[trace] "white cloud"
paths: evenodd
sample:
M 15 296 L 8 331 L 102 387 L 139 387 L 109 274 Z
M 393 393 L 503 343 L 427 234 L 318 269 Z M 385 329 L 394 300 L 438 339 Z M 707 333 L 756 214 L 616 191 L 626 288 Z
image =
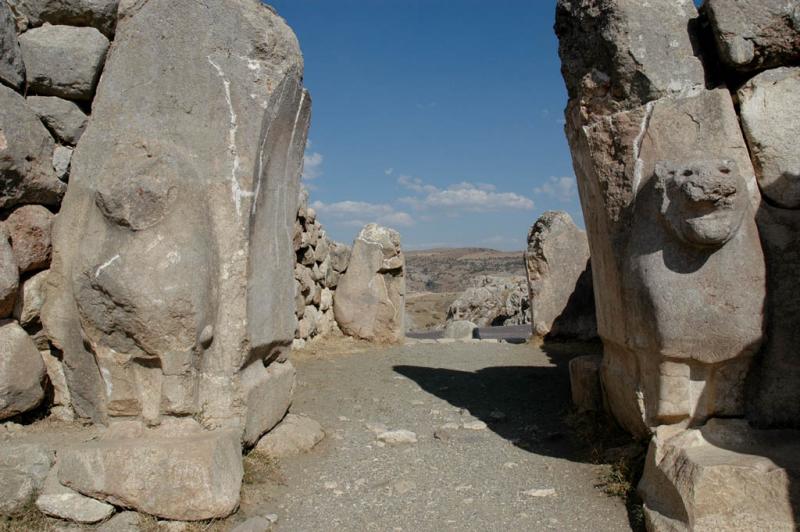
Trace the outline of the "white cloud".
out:
M 322 176 L 322 171 L 323 155 L 317 152 L 306 152 L 303 159 L 303 172 L 302 176 L 304 180 L 312 180 Z
M 555 199 L 562 202 L 570 202 L 577 198 L 577 185 L 575 177 L 551 177 L 544 184 L 534 189 L 534 193 L 538 196 L 544 196 Z
M 534 202 L 528 198 L 512 192 L 497 192 L 493 185 L 482 183 L 463 182 L 449 186 L 443 189 L 424 183 L 421 179 L 405 176 L 401 176 L 398 180 L 398 184 L 411 191 L 416 192 L 418 196 L 402 198 L 399 200 L 417 209 L 434 208 L 444 209 L 451 212 L 456 211 L 484 212 L 510 209 L 533 210 Z
M 379 204 L 357 201 L 344 201 L 332 203 L 326 203 L 319 201 L 314 201 L 312 206 L 318 214 L 326 216 L 343 225 L 357 227 L 361 227 L 369 223 L 377 223 L 397 227 L 405 227 L 414 225 L 414 220 L 408 213 L 397 210 L 389 204 Z
M 388 169 L 384 170 L 385 175 L 389 176 L 393 174 L 394 170 L 394 168 L 386 168 Z

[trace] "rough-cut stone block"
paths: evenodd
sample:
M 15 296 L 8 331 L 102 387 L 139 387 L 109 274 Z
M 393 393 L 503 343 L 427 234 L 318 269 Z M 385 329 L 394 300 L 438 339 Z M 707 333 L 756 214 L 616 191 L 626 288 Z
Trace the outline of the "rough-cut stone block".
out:
M 232 431 L 194 432 L 174 435 L 164 434 L 161 430 L 131 438 L 115 437 L 67 447 L 60 451 L 58 479 L 63 484 L 90 497 L 167 519 L 191 521 L 228 517 L 238 506 L 242 477 L 241 446 L 238 434 Z
M 48 205 L 58 205 L 67 186 L 55 177 L 52 165 L 54 143 L 52 137 L 33 111 L 28 107 L 24 98 L 11 89 L 0 85 L 0 172 L 0 209 L 7 209 L 22 203 L 38 203 Z
M 4 83 L 17 89 L 21 88 L 25 80 L 25 70 L 17 38 L 16 24 L 12 11 L 6 2 L 0 2 L 0 82 Z
M 296 382 L 296 370 L 290 362 L 274 362 L 267 367 L 252 366 L 248 368 L 243 376 L 243 384 L 247 391 L 246 398 L 248 415 L 245 422 L 242 440 L 246 446 L 253 446 L 264 433 L 270 430 L 282 420 L 290 406 Z
M 548 211 L 543 214 L 530 229 L 528 237 L 528 246 L 525 257 L 533 335 L 540 337 L 546 336 L 587 340 L 597 337 L 591 270 L 587 268 L 589 261 L 589 247 L 586 233 L 578 228 L 567 213 L 558 211 Z
M 54 460 L 53 453 L 46 449 L 45 445 L 27 443 L 23 444 L 14 444 L 5 441 L 0 447 L 0 515 L 12 515 L 26 508 L 34 499 L 37 493 L 43 486 Z
M 795 530 L 795 509 L 800 505 L 800 493 L 796 485 L 800 470 L 797 450 L 800 446 L 800 434 L 796 431 L 760 431 L 750 428 L 744 420 L 711 420 L 702 428 L 683 431 L 668 427 L 659 427 L 651 442 L 639 491 L 643 498 L 648 529 L 654 532 L 671 531 L 766 530 Z
M 405 293 L 404 260 L 400 245 L 400 235 L 395 231 L 372 223 L 363 228 L 354 242 L 347 270 L 340 278 L 334 302 L 334 309 L 337 322 L 345 334 L 363 339 L 380 342 L 400 342 L 404 335 L 404 305 Z
M 19 41 L 26 68 L 28 84 L 31 90 L 39 94 L 55 96 L 75 100 L 91 100 L 104 63 L 109 44 L 109 40 L 96 29 L 87 27 L 55 26 L 46 26 L 30 30 L 20 36 Z
M 14 312 L 14 316 L 22 326 L 32 325 L 38 322 L 41 310 L 44 300 L 44 288 L 49 271 L 45 270 L 36 274 L 24 281 L 15 305 Z
M 797 148 L 797 140 L 800 136 L 800 68 L 780 68 L 762 73 L 748 81 L 738 93 L 742 126 L 751 152 L 761 193 L 781 207 L 793 209 L 800 208 L 800 154 Z
M 38 350 L 30 337 L 15 321 L 0 321 L 0 420 L 5 419 L 30 410 L 38 406 L 44 398 L 44 387 L 45 367 Z
M 90 26 L 96 28 L 109 37 L 113 36 L 116 24 L 119 0 L 22 0 L 17 8 L 33 27 L 48 23 L 58 25 L 83 26 Z
M 800 57 L 800 4 L 795 0 L 706 0 L 704 7 L 711 21 L 721 58 L 728 66 L 741 71 L 750 71 L 782 65 L 795 63 Z
M 598 411 L 602 410 L 603 406 L 600 372 L 602 361 L 602 355 L 587 355 L 577 357 L 570 360 L 569 369 L 571 393 L 573 405 L 577 408 L 579 412 Z
M 52 404 L 50 406 L 50 414 L 57 419 L 65 421 L 70 421 L 74 419 L 74 414 L 71 408 L 70 392 L 67 386 L 63 361 L 59 358 L 46 346 L 37 346 L 40 350 L 45 367 L 53 392 Z M 46 344 L 50 342 L 45 341 Z
M 0 225 L 0 319 L 9 317 L 14 310 L 19 288 L 19 271 L 10 242 L 9 237 L 4 225 Z
M 304 415 L 288 414 L 279 424 L 262 438 L 255 447 L 254 451 L 265 453 L 270 456 L 278 458 L 304 453 L 309 451 L 324 439 L 325 434 L 320 423 Z
M 86 126 L 88 119 L 87 115 L 74 102 L 55 97 L 31 96 L 26 100 L 29 106 L 39 117 L 45 125 L 57 139 L 72 146 L 76 145 Z
M 44 269 L 49 266 L 52 252 L 51 235 L 51 228 L 53 215 L 47 208 L 37 205 L 27 205 L 17 209 L 7 218 L 5 225 L 9 234 L 14 254 L 20 273 L 25 273 Z
M 332 242 L 330 245 L 331 266 L 334 271 L 338 273 L 344 273 L 347 269 L 350 258 L 351 250 L 348 245 L 337 242 Z
M 105 520 L 115 512 L 115 508 L 111 505 L 85 496 L 61 484 L 58 479 L 58 464 L 50 470 L 41 493 L 36 500 L 36 507 L 43 513 L 49 516 L 83 524 L 92 524 Z
M 562 62 L 562 70 L 570 97 L 579 100 L 588 113 L 634 107 L 665 96 L 705 86 L 705 75 L 702 63 L 694 52 L 692 30 L 698 15 L 693 0 L 653 0 L 646 2 L 635 0 L 558 0 L 555 30 L 560 40 L 559 52 Z

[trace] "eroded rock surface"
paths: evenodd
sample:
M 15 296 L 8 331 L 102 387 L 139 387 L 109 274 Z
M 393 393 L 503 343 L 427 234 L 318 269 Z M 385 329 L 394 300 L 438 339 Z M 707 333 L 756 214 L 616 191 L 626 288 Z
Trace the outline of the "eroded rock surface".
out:
M 8 418 L 31 410 L 39 405 L 45 397 L 44 388 L 45 368 L 41 357 L 33 341 L 23 329 L 15 322 L 3 319 L 0 323 L 0 420 Z
M 490 276 L 479 276 L 471 281 L 471 287 L 466 290 L 450 305 L 447 315 L 448 323 L 455 321 L 469 321 L 480 327 L 515 325 L 530 323 L 529 300 L 529 294 L 525 278 Z
M 372 223 L 363 228 L 354 242 L 347 270 L 340 278 L 334 302 L 334 311 L 337 322 L 344 333 L 355 337 L 378 342 L 398 342 L 404 337 L 404 299 L 405 295 L 404 258 L 400 245 L 400 235 L 395 231 Z
M 25 69 L 17 38 L 15 19 L 11 10 L 7 3 L 3 2 L 0 5 L 0 81 L 11 87 L 18 89 L 23 85 L 25 78 Z

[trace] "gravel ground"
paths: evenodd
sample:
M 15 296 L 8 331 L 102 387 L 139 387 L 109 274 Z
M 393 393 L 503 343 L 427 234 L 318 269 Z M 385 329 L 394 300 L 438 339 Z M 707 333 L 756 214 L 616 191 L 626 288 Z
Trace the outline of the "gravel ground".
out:
M 602 467 L 587 463 L 562 420 L 569 406 L 569 384 L 566 366 L 570 356 L 525 345 L 481 344 L 416 345 L 351 353 L 299 354 L 293 359 L 300 377 L 292 411 L 312 416 L 324 426 L 328 437 L 307 455 L 282 460 L 268 481 L 244 487 L 242 509 L 245 514 L 277 513 L 279 531 L 388 531 L 631 530 L 624 504 L 595 487 Z M 417 442 L 392 444 L 380 440 L 411 439 L 411 435 L 391 431 L 413 431 Z M 586 354 L 577 348 L 572 354 Z

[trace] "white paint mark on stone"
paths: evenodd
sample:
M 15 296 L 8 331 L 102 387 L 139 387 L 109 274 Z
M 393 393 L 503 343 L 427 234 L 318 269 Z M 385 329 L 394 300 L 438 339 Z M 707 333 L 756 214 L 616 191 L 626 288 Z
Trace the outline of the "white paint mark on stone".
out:
M 104 270 L 110 266 L 116 261 L 121 258 L 119 254 L 118 254 L 113 257 L 104 263 L 102 264 L 96 269 L 95 275 L 96 279 L 102 272 Z

